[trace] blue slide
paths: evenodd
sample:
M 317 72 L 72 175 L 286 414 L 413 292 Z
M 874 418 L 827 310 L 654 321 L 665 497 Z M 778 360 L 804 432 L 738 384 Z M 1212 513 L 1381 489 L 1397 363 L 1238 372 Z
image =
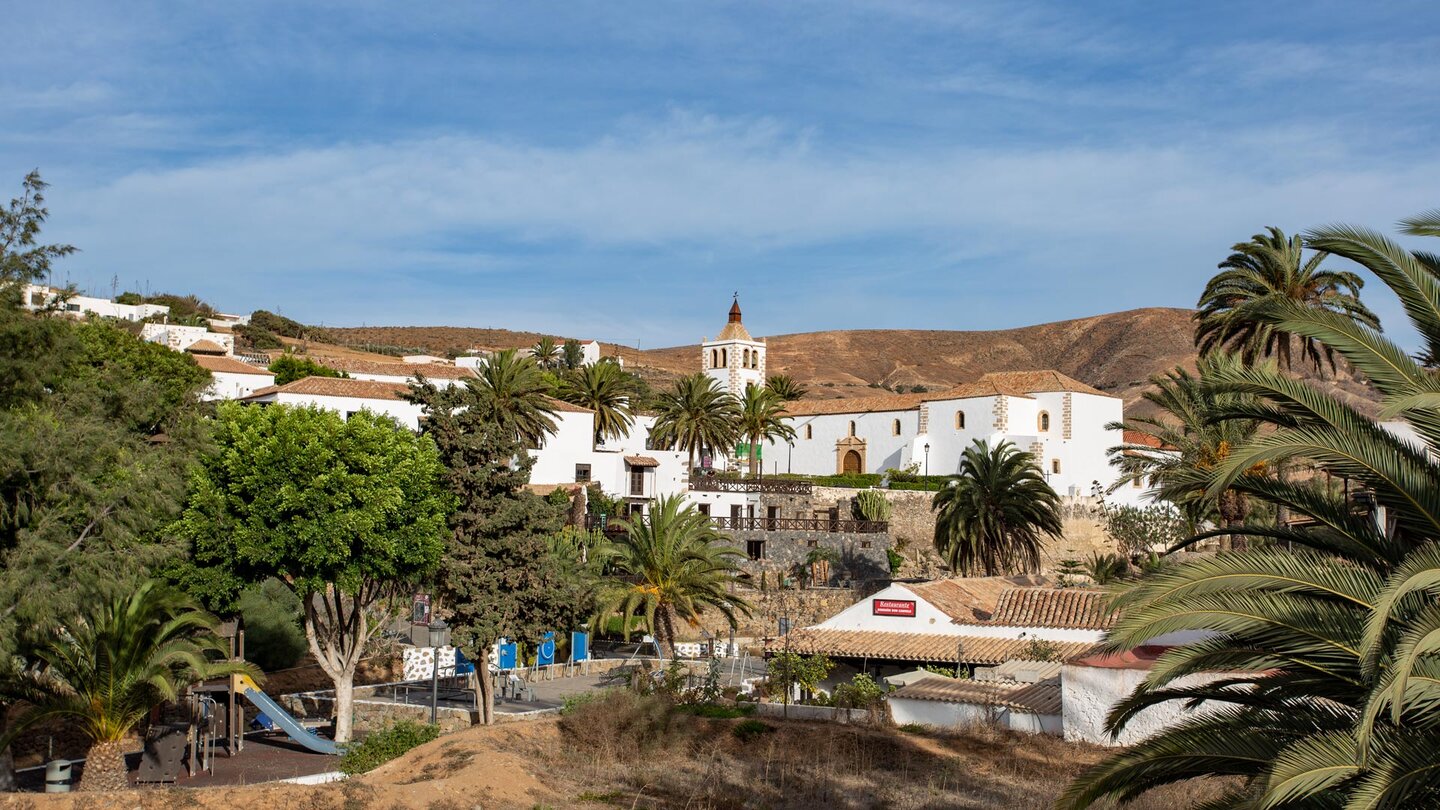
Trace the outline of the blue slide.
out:
M 261 711 L 272 723 L 299 744 L 316 753 L 334 755 L 338 753 L 336 745 L 332 740 L 323 738 L 306 728 L 259 688 L 251 678 L 245 675 L 235 675 L 232 687 L 242 695 Z

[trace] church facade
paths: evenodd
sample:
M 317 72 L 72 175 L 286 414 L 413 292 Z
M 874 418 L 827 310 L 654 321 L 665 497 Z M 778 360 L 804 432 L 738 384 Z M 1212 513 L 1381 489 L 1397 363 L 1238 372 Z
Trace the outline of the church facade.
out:
M 1099 486 L 1105 489 L 1117 479 L 1106 451 L 1123 443 L 1122 431 L 1110 428 L 1124 419 L 1122 400 L 1052 369 L 987 373 L 978 379 L 941 392 L 791 402 L 786 417 L 795 434 L 793 441 L 768 441 L 762 446 L 763 472 L 820 475 L 871 473 L 907 468 L 926 475 L 958 474 L 963 452 L 978 440 L 993 446 L 1005 440 L 1032 454 L 1051 487 L 1064 496 L 1088 496 Z M 764 385 L 767 373 L 766 342 L 754 339 L 744 326 L 737 297 L 730 310 L 728 321 L 717 338 L 701 342 L 702 370 L 733 396 L 741 397 L 747 385 Z M 1139 501 L 1143 490 L 1128 486 L 1108 497 L 1121 502 Z

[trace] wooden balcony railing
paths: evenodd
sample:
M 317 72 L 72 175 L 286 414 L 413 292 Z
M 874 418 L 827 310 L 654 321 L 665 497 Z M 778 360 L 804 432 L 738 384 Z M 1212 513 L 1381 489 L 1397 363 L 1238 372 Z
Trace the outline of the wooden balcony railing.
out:
M 812 483 L 807 481 L 779 479 L 773 480 L 739 479 L 711 477 L 691 478 L 689 488 L 693 491 L 706 492 L 750 493 L 792 495 L 811 495 Z
M 837 533 L 883 533 L 888 531 L 888 522 L 884 521 L 845 519 L 813 518 L 729 517 L 718 516 L 711 518 L 712 525 L 721 530 L 738 531 L 806 531 Z

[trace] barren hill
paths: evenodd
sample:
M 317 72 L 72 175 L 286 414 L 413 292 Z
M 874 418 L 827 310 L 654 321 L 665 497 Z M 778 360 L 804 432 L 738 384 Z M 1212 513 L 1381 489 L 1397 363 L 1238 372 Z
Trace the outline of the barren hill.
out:
M 787 373 L 812 389 L 811 397 L 823 398 L 872 394 L 871 386 L 921 385 L 934 391 L 975 379 L 987 372 L 1052 368 L 1135 404 L 1151 376 L 1179 365 L 1194 368 L 1196 354 L 1192 341 L 1191 309 L 1147 308 L 1012 329 L 983 331 L 915 330 L 844 330 L 768 336 L 768 373 Z M 536 333 L 459 327 L 367 327 L 329 329 L 338 340 L 350 346 L 398 346 L 435 353 L 474 348 L 496 349 L 531 345 L 542 336 Z M 622 355 L 628 367 L 640 371 L 654 383 L 699 370 L 699 344 L 643 351 L 606 343 L 604 353 Z M 1365 398 L 1364 388 L 1344 374 L 1336 385 L 1352 398 Z

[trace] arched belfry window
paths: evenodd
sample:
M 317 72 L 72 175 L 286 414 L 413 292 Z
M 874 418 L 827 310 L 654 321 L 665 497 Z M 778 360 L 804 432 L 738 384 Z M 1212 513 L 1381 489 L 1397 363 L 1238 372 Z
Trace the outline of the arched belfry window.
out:
M 729 367 L 728 358 L 728 349 L 721 349 L 721 367 Z
M 744 349 L 742 355 L 742 367 L 748 368 L 750 364 L 750 349 Z
M 1047 412 L 1043 411 L 1039 413 L 1038 422 L 1038 429 L 1042 432 L 1048 432 L 1050 429 L 1050 416 Z
M 957 430 L 961 430 L 965 429 L 965 413 L 962 411 L 957 411 L 955 415 L 955 426 Z
M 848 427 L 848 435 L 851 437 L 855 437 L 857 434 L 857 427 L 855 421 L 851 420 Z

